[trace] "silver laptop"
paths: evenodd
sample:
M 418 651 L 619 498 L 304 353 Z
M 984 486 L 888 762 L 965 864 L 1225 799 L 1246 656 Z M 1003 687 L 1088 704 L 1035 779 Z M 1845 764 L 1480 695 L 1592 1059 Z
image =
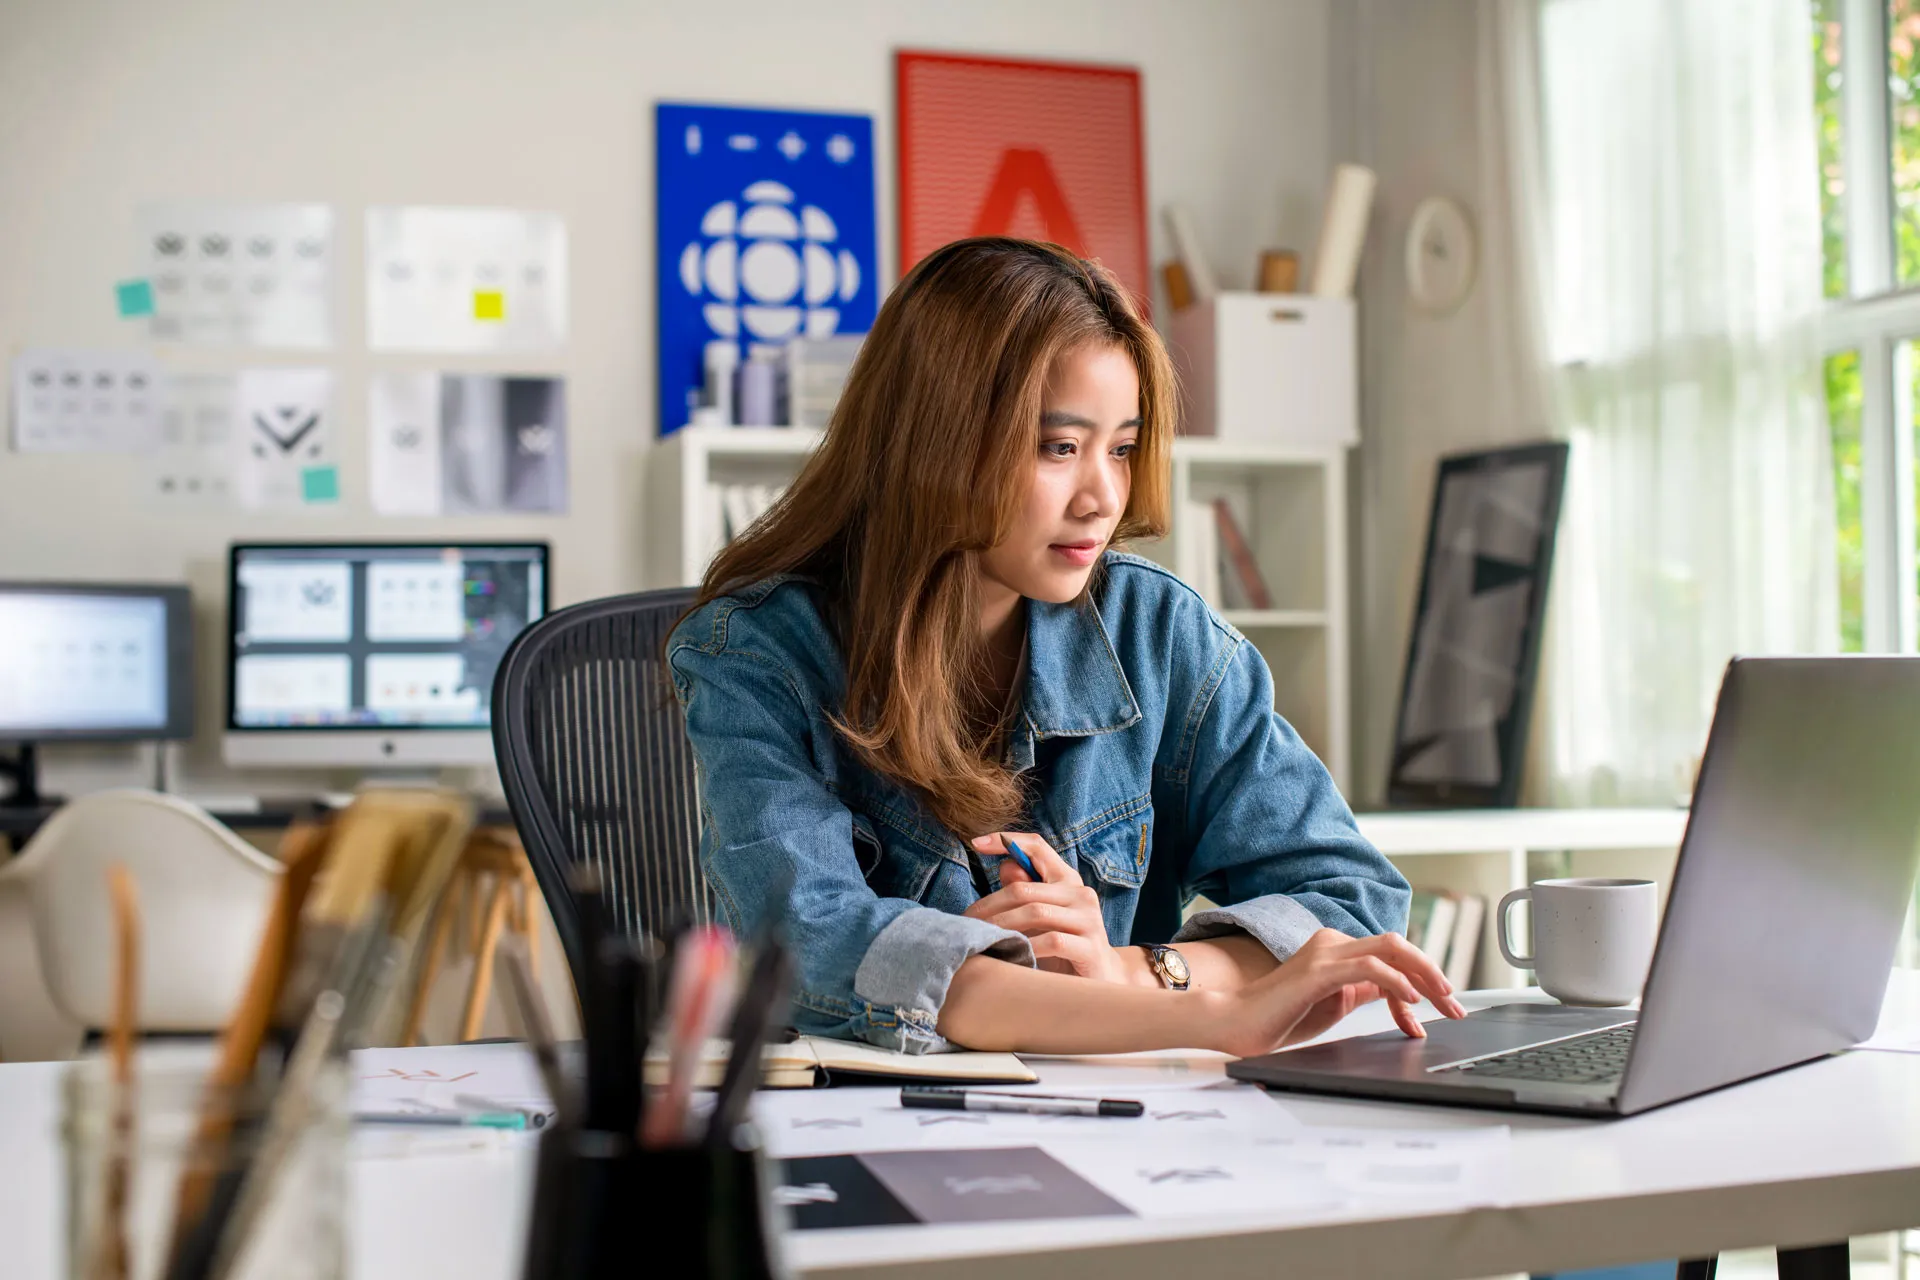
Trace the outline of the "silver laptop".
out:
M 1725 676 L 1640 1011 L 1506 1003 L 1455 1021 L 1429 1021 L 1426 1040 L 1411 1040 L 1398 1031 L 1310 1046 L 1232 1063 L 1227 1073 L 1277 1089 L 1556 1113 L 1626 1115 L 1846 1050 L 1874 1032 L 1920 858 L 1920 657 L 1735 659 Z

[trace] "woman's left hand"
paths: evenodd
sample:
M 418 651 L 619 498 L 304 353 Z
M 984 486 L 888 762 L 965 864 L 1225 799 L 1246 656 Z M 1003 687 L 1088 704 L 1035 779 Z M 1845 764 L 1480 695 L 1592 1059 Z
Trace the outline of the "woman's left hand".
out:
M 971 904 L 963 914 L 1028 936 L 1041 968 L 1107 981 L 1126 983 L 1135 978 L 1126 953 L 1138 951 L 1111 947 L 1096 891 L 1084 884 L 1076 870 L 1035 833 L 1000 831 L 971 841 L 976 853 L 1000 858 L 1000 890 Z M 1006 842 L 1010 837 L 1029 858 L 1043 879 L 1033 881 L 1006 852 Z

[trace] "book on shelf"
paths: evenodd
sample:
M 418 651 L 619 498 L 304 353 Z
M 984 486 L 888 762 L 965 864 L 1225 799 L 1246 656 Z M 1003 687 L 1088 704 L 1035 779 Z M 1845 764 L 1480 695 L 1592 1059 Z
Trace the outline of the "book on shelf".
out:
M 1272 598 L 1249 543 L 1226 498 L 1214 498 L 1213 505 L 1219 544 L 1226 561 L 1220 573 L 1231 607 L 1264 610 L 1272 609 Z
M 1215 610 L 1223 608 L 1220 548 L 1214 516 L 1209 504 L 1190 500 L 1185 505 L 1180 533 L 1178 574 Z
M 1481 895 L 1458 895 L 1459 903 L 1453 936 L 1443 966 L 1443 972 L 1456 991 L 1470 989 L 1481 942 L 1488 903 Z
M 723 542 L 729 542 L 742 534 L 777 502 L 784 491 L 779 487 L 766 484 L 725 484 L 717 486 L 722 518 Z
M 1456 990 L 1470 989 L 1488 906 L 1486 899 L 1478 895 L 1428 890 L 1415 890 L 1411 903 L 1406 938 L 1437 964 Z
M 1436 963 L 1444 967 L 1447 950 L 1451 942 L 1458 911 L 1458 902 L 1453 894 L 1424 890 L 1415 892 L 1410 909 L 1406 938 Z

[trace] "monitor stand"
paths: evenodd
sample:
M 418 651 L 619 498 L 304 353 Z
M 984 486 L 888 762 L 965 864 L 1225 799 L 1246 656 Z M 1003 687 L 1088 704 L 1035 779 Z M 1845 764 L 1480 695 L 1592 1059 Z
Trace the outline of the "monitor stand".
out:
M 60 797 L 45 795 L 39 790 L 37 751 L 34 743 L 20 743 L 12 760 L 0 760 L 0 779 L 11 780 L 13 785 L 10 793 L 0 800 L 0 808 L 17 809 L 33 809 L 58 806 L 62 801 Z

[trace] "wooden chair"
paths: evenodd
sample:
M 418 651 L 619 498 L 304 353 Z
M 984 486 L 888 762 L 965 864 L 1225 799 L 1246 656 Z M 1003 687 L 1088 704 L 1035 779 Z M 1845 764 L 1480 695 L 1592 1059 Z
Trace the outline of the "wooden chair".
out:
M 534 978 L 539 977 L 539 951 L 532 899 L 539 889 L 519 838 L 507 827 L 476 828 L 435 911 L 423 960 L 418 964 L 400 1039 L 402 1045 L 411 1046 L 419 1042 L 429 996 L 438 977 L 456 927 L 474 961 L 459 1025 L 458 1040 L 471 1041 L 479 1034 L 492 983 L 495 956 L 502 933 L 510 929 L 525 941 Z

